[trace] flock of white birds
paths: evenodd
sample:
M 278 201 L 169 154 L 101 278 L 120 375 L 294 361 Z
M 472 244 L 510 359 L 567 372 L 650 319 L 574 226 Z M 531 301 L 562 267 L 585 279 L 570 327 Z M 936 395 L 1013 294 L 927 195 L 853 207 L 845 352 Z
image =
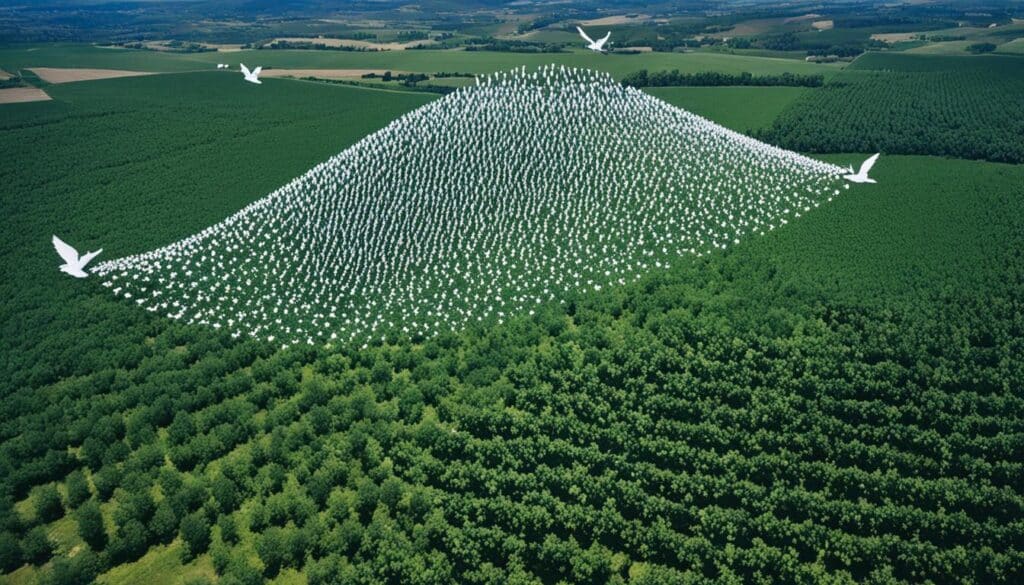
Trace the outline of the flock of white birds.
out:
M 607 74 L 552 65 L 529 71 L 524 68 L 477 78 L 477 82 L 405 115 L 218 224 L 163 248 L 101 263 L 94 271 L 114 294 L 157 314 L 283 345 L 382 339 L 388 331 L 427 336 L 480 321 L 497 322 L 573 292 L 622 284 L 687 257 L 704 254 L 776 228 L 842 193 L 845 169 L 759 142 L 631 88 L 619 85 Z

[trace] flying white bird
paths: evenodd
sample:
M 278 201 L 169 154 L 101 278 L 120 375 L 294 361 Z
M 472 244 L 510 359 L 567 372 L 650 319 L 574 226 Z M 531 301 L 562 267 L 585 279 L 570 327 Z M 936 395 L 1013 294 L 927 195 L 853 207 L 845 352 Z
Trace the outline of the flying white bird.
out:
M 77 278 L 85 278 L 89 275 L 84 271 L 84 267 L 95 257 L 102 252 L 102 249 L 79 256 L 78 251 L 55 236 L 51 240 L 57 252 L 66 263 L 60 266 L 60 270 L 68 274 Z
M 605 53 L 604 46 L 610 37 L 611 31 L 609 31 L 604 37 L 597 41 L 595 41 L 588 36 L 581 27 L 577 26 L 577 30 L 582 37 L 582 38 L 586 40 L 588 44 L 587 48 L 593 51 L 601 53 Z
M 244 76 L 244 80 L 255 84 L 259 84 L 263 83 L 258 79 L 258 77 L 262 69 L 261 65 L 257 67 L 251 72 L 244 64 L 240 64 L 240 68 Z
M 876 183 L 876 181 L 868 177 L 868 173 L 879 157 L 880 153 L 877 153 L 866 160 L 862 164 L 859 170 L 856 174 L 852 174 L 852 166 L 850 167 L 851 173 L 843 176 L 845 180 L 855 183 Z

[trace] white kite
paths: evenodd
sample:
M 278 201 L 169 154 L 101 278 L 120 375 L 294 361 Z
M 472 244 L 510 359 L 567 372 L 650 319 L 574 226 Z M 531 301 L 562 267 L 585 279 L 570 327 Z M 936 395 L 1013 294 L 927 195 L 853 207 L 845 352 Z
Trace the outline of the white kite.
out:
M 587 48 L 598 53 L 606 53 L 604 46 L 610 38 L 611 30 L 604 37 L 597 41 L 595 41 L 588 36 L 581 27 L 577 26 L 577 30 L 582 37 L 582 38 L 586 40 L 588 44 Z
M 851 174 L 844 175 L 843 178 L 854 183 L 876 183 L 876 181 L 868 177 L 868 173 L 879 157 L 881 153 L 876 153 L 865 161 L 861 166 L 859 170 L 856 174 L 852 174 L 852 165 L 849 168 Z
M 77 278 L 84 278 L 89 275 L 84 271 L 84 267 L 95 257 L 101 253 L 102 249 L 79 256 L 78 251 L 55 236 L 51 240 L 57 252 L 66 263 L 60 266 L 61 271 Z
M 258 77 L 262 69 L 261 65 L 257 67 L 251 72 L 244 64 L 240 64 L 240 68 L 244 76 L 245 81 L 256 84 L 260 84 L 262 83 L 258 78 Z

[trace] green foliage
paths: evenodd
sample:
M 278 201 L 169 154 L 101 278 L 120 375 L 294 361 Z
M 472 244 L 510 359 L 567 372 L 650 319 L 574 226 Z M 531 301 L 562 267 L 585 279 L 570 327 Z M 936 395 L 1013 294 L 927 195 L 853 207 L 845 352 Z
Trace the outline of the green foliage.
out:
M 239 534 L 236 520 L 234 516 L 229 514 L 223 514 L 218 519 L 217 524 L 220 530 L 220 537 L 223 542 L 229 544 L 236 544 L 239 539 Z
M 211 527 L 205 515 L 200 512 L 195 512 L 185 517 L 181 522 L 180 530 L 184 546 L 183 549 L 183 554 L 186 559 L 190 559 L 206 552 L 211 542 Z
M 0 572 L 7 573 L 11 572 L 21 566 L 24 562 L 25 556 L 18 538 L 13 534 L 6 532 L 0 532 Z
M 55 485 L 51 484 L 47 484 L 36 489 L 33 493 L 33 498 L 35 517 L 38 522 L 44 523 L 48 523 L 61 518 L 64 514 L 64 508 L 61 496 Z
M 67 499 L 69 508 L 76 508 L 92 497 L 88 482 L 84 474 L 81 470 L 75 470 L 66 477 L 65 484 L 67 495 Z
M 112 539 L 107 548 L 107 553 L 113 565 L 122 564 L 136 560 L 145 554 L 149 544 L 150 535 L 143 523 L 134 518 L 126 521 L 123 525 L 119 525 L 116 535 Z
M 81 537 L 93 550 L 100 551 L 106 546 L 108 538 L 101 510 L 99 504 L 94 500 L 90 500 L 78 508 L 75 514 L 78 533 Z
M 997 47 L 997 44 L 984 42 L 982 43 L 975 43 L 971 44 L 966 47 L 966 51 L 972 53 L 977 54 L 990 53 L 995 51 Z
M 821 87 L 824 82 L 824 76 L 820 74 L 814 75 L 795 75 L 787 72 L 779 75 L 753 75 L 748 72 L 737 74 L 727 74 L 711 71 L 695 73 L 682 73 L 678 70 L 649 72 L 645 68 L 622 77 L 621 83 L 635 87 L 704 86 L 708 87 L 719 86 L 774 86 L 797 87 Z
M 884 58 L 862 59 L 857 62 L 858 70 L 851 70 L 833 77 L 823 88 L 806 94 L 785 111 L 768 130 L 759 134 L 761 138 L 789 149 L 814 152 L 874 152 L 939 155 L 1007 162 L 1024 162 L 1024 121 L 1015 112 L 1024 109 L 1024 60 L 1004 57 L 968 58 L 953 59 L 937 57 L 929 64 L 926 58 L 888 54 Z
M 38 566 L 43 564 L 51 558 L 56 547 L 49 537 L 44 527 L 37 526 L 26 533 L 21 542 L 21 548 L 23 552 L 25 562 Z
M 83 550 L 71 558 L 61 557 L 55 559 L 49 572 L 44 573 L 41 581 L 42 585 L 80 585 L 92 583 L 97 576 L 102 572 L 102 561 L 96 553 L 90 550 Z
M 149 523 L 149 530 L 156 542 L 168 544 L 175 536 L 178 532 L 180 523 L 179 519 L 172 506 L 165 500 L 157 505 L 152 518 Z

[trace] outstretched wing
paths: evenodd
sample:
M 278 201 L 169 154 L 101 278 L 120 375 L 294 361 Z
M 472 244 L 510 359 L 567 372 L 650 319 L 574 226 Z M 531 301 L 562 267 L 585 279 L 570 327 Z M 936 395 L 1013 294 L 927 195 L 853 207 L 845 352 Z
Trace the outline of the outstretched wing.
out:
M 577 26 L 576 28 L 582 38 L 586 40 L 589 44 L 593 44 L 594 42 L 584 31 L 581 27 Z
M 254 77 L 259 75 L 260 74 L 262 70 L 262 66 L 257 66 L 253 71 L 252 73 Z
M 863 175 L 867 175 L 867 174 L 873 166 L 879 157 L 881 153 L 877 153 L 867 159 L 861 166 L 859 170 L 858 174 Z
M 61 240 L 55 235 L 53 235 L 52 242 L 57 252 L 64 261 L 68 264 L 77 264 L 79 260 L 78 252 L 72 247 Z
M 251 71 L 242 63 L 240 63 L 240 68 L 244 75 L 247 77 L 251 76 Z
M 607 41 L 608 41 L 610 37 L 611 31 L 607 31 L 609 32 L 601 39 L 596 43 L 597 49 L 601 50 Z
M 99 250 L 87 253 L 80 258 L 80 265 L 83 269 L 89 262 L 104 250 L 100 249 Z

